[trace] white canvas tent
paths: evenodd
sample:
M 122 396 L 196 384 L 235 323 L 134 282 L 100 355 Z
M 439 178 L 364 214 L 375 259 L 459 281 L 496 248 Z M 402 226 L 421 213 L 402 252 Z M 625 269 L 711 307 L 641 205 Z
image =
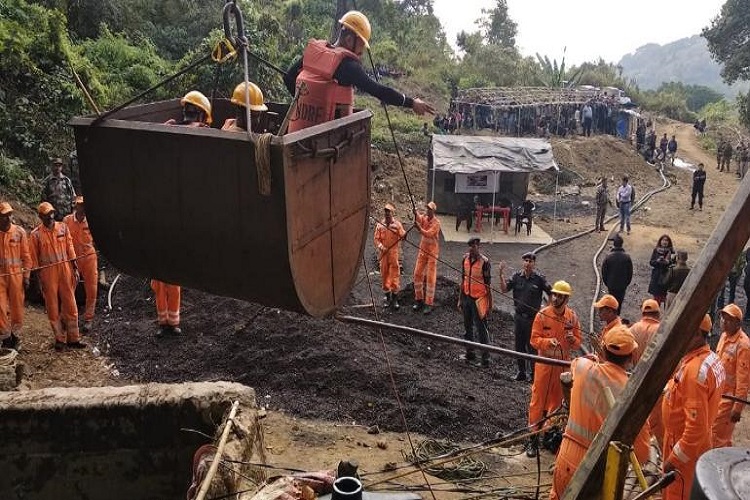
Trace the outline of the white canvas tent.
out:
M 436 202 L 439 212 L 454 214 L 473 207 L 473 198 L 478 195 L 483 205 L 517 206 L 527 197 L 529 177 L 531 173 L 545 171 L 560 171 L 554 159 L 550 142 L 544 139 L 489 136 L 433 135 L 431 152 L 428 164 L 428 182 L 430 198 Z

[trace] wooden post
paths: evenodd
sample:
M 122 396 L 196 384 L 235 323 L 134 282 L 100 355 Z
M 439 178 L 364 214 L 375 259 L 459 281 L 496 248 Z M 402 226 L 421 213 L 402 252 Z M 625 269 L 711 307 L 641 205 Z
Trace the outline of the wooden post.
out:
M 750 237 L 750 176 L 743 180 L 734 197 L 700 255 L 658 330 L 655 343 L 649 345 L 615 406 L 608 416 L 568 486 L 563 497 L 567 500 L 600 498 L 604 456 L 611 441 L 618 441 L 631 445 L 644 424 L 651 410 L 687 349 L 690 339 L 688 333 L 696 330 L 716 293 L 723 284 L 736 258 Z

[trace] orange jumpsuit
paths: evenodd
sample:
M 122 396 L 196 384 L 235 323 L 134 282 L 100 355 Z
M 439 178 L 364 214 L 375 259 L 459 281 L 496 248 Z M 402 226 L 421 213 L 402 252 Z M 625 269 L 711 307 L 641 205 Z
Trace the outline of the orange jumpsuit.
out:
M 750 387 L 750 340 L 741 328 L 730 337 L 725 331 L 721 337 L 717 348 L 717 352 L 725 372 L 725 382 L 721 394 L 729 394 L 747 401 Z M 732 436 L 735 425 L 730 419 L 731 411 L 742 412 L 745 404 L 722 399 L 719 405 L 718 413 L 712 427 L 713 448 L 732 446 Z
M 399 261 L 400 241 L 405 236 L 406 232 L 400 222 L 394 218 L 388 226 L 384 220 L 376 223 L 374 238 L 374 243 L 379 253 L 379 257 L 380 271 L 382 279 L 382 287 L 385 292 L 398 292 L 400 287 L 400 276 Z
M 616 399 L 622 392 L 628 380 L 627 372 L 621 367 L 611 362 L 596 362 L 586 358 L 577 358 L 572 362 L 570 371 L 573 376 L 569 416 L 560 449 L 556 458 L 553 479 L 553 486 L 550 492 L 550 499 L 560 499 L 594 438 L 601 428 L 610 410 L 603 388 L 609 387 Z M 640 462 L 644 462 L 649 456 L 649 434 L 644 427 L 634 441 L 634 450 Z
M 86 306 L 84 316 L 85 321 L 93 321 L 97 297 L 98 281 L 98 260 L 92 237 L 86 216 L 82 221 L 78 221 L 73 213 L 63 218 L 63 222 L 67 225 L 71 235 L 75 252 L 78 257 L 77 264 L 79 271 L 83 278 L 86 298 Z
M 51 230 L 41 224 L 32 231 L 30 237 L 30 251 L 34 267 L 42 267 L 39 271 L 40 281 L 49 320 L 57 342 L 78 342 L 80 338 L 78 323 L 78 312 L 74 294 L 75 282 L 72 263 L 76 257 L 71 236 L 67 226 L 60 222 L 55 222 Z
M 550 358 L 566 360 L 571 360 L 570 350 L 580 348 L 582 337 L 580 323 L 577 315 L 573 310 L 566 306 L 562 314 L 558 315 L 553 306 L 547 306 L 537 313 L 532 326 L 530 342 L 531 346 L 538 351 L 539 355 Z M 560 376 L 566 368 L 536 363 L 531 391 L 528 423 L 533 425 L 562 405 L 562 387 L 560 381 Z M 572 341 L 565 338 L 572 333 Z M 555 348 L 552 344 L 555 339 L 558 344 Z
M 437 272 L 437 261 L 439 254 L 439 246 L 440 220 L 436 217 L 429 218 L 425 215 L 417 214 L 416 216 L 417 228 L 422 236 L 420 242 L 418 255 L 414 272 L 414 280 L 415 298 L 418 302 L 424 300 L 425 304 L 432 306 L 434 302 Z M 425 292 L 425 277 L 426 279 L 426 295 Z
M 180 286 L 167 283 L 152 279 L 151 286 L 155 294 L 155 300 L 159 325 L 167 325 L 175 327 L 179 326 L 180 322 L 180 306 L 181 290 Z
M 0 340 L 4 340 L 10 337 L 11 333 L 18 334 L 23 324 L 25 295 L 23 282 L 24 278 L 29 278 L 32 261 L 30 253 L 28 238 L 24 229 L 12 223 L 7 232 L 0 231 Z
M 660 320 L 649 316 L 645 316 L 629 327 L 639 347 L 633 352 L 633 362 L 634 366 L 639 362 L 646 348 L 652 341 L 660 324 Z M 656 438 L 661 448 L 664 432 L 662 417 L 662 397 L 660 397 L 655 404 L 648 419 L 651 434 Z
M 664 394 L 662 408 L 665 431 L 663 449 L 664 462 L 668 461 L 675 466 L 679 476 L 672 484 L 663 491 L 662 499 L 667 500 L 687 499 L 690 495 L 697 460 L 705 452 L 712 448 L 712 437 L 708 430 L 716 418 L 725 376 L 724 369 L 718 356 L 710 350 L 707 344 L 688 352 L 682 359 L 673 378 L 669 381 Z

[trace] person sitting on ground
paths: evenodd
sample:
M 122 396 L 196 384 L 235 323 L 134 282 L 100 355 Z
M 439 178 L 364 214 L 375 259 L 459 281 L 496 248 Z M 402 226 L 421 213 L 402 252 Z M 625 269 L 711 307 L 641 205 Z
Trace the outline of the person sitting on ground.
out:
M 225 131 L 238 132 L 247 132 L 247 112 L 245 104 L 249 95 L 249 105 L 251 124 L 251 131 L 258 133 L 265 132 L 264 123 L 264 116 L 268 109 L 264 102 L 264 97 L 262 91 L 255 83 L 249 81 L 246 87 L 245 82 L 242 82 L 235 87 L 231 98 L 231 102 L 234 106 L 235 110 L 235 118 L 230 118 L 225 121 L 221 129 Z
M 292 96 L 303 82 L 307 86 L 306 92 L 300 95 L 294 115 L 289 126 L 289 131 L 292 132 L 351 114 L 353 110 L 354 87 L 375 97 L 386 104 L 410 108 L 418 115 L 435 113 L 434 106 L 417 98 L 412 98 L 389 87 L 380 84 L 369 77 L 361 64 L 361 58 L 365 49 L 369 49 L 369 41 L 371 34 L 370 22 L 365 15 L 358 11 L 353 10 L 346 13 L 339 21 L 341 29 L 335 44 L 330 44 L 325 40 L 310 40 L 302 57 L 292 64 L 284 76 L 284 83 Z

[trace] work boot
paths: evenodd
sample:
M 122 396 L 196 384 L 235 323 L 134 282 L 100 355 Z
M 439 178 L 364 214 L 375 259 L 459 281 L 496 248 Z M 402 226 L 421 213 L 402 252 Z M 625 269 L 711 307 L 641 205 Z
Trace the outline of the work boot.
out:
M 64 350 L 67 344 L 65 342 L 57 341 L 56 341 L 54 345 L 54 347 L 55 351 L 60 352 Z
M 182 333 L 182 331 L 180 327 L 178 326 L 173 326 L 172 328 L 171 326 L 171 331 L 170 333 L 174 335 L 181 335 Z
M 416 312 L 420 310 L 424 307 L 424 302 L 421 300 L 417 300 L 414 304 L 412 308 L 414 312 L 415 311 Z
M 83 333 L 87 333 L 91 331 L 92 325 L 92 321 L 90 320 L 85 320 L 81 329 L 81 330 Z
M 527 457 L 532 458 L 536 457 L 538 454 L 538 437 L 539 436 L 535 435 L 530 438 L 525 447 L 525 452 Z
M 397 295 L 395 292 L 390 295 L 392 296 L 391 307 L 396 311 L 400 309 L 400 304 L 399 304 Z
M 387 308 L 390 306 L 391 302 L 391 294 L 390 292 L 386 292 L 384 296 L 383 308 Z
M 88 345 L 84 343 L 79 340 L 79 341 L 74 342 L 70 342 L 66 345 L 70 348 L 75 349 L 85 349 Z
M 160 338 L 162 337 L 169 332 L 170 329 L 168 325 L 164 324 L 165 325 L 159 325 L 159 328 L 155 334 L 156 337 Z
M 490 364 L 490 360 L 489 357 L 483 357 L 481 362 L 481 366 L 484 368 L 489 368 Z
M 2 341 L 2 348 L 4 348 L 18 350 L 17 348 L 19 344 L 19 339 L 14 333 L 10 333 L 12 334 L 7 338 Z
M 432 311 L 432 306 L 430 305 L 425 305 L 423 309 L 423 314 L 427 315 L 431 313 Z

